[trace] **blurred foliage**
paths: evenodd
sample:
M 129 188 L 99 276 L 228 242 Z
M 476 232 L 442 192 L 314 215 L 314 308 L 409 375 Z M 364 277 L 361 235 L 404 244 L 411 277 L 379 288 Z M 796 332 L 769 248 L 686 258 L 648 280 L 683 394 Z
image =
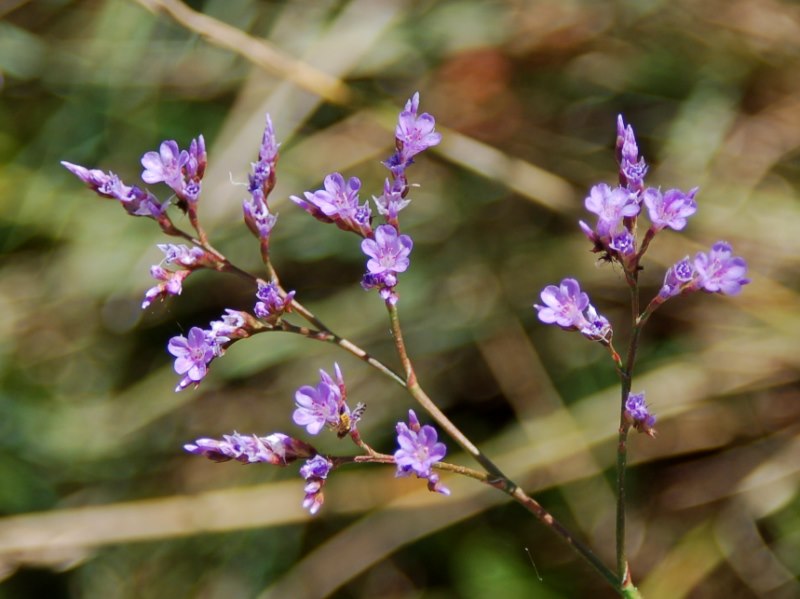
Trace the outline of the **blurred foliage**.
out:
M 618 271 L 597 264 L 576 226 L 589 185 L 615 180 L 614 119 L 621 111 L 636 130 L 653 185 L 700 189 L 700 210 L 682 234 L 662 233 L 653 245 L 643 276 L 646 295 L 656 292 L 666 265 L 726 238 L 751 266 L 753 283 L 737 298 L 698 296 L 671 302 L 649 323 L 634 390 L 644 389 L 659 418 L 659 437 L 631 439 L 630 532 L 632 571 L 646 598 L 797 597 L 800 562 L 798 335 L 800 228 L 800 6 L 787 0 L 297 1 L 13 0 L 0 3 L 0 502 L 0 597 L 234 598 L 239 597 L 609 597 L 614 595 L 562 542 L 501 494 L 452 478 L 453 498 L 432 497 L 420 483 L 376 467 L 335 473 L 321 515 L 311 521 L 301 510 L 302 485 L 295 471 L 212 463 L 182 454 L 182 444 L 199 436 L 289 430 L 293 391 L 338 359 L 346 373 L 351 399 L 369 404 L 363 433 L 378 449 L 392 450 L 392 426 L 411 405 L 401 388 L 334 348 L 287 336 L 265 335 L 234 346 L 198 390 L 177 394 L 165 343 L 171 336 L 253 302 L 251 288 L 217 274 L 197 274 L 181 297 L 142 313 L 138 309 L 162 237 L 153 225 L 91 195 L 59 165 L 60 159 L 116 172 L 127 182 L 138 181 L 140 156 L 164 140 L 206 136 L 210 157 L 200 214 L 216 245 L 238 264 L 257 271 L 258 249 L 240 221 L 242 185 L 258 147 L 265 111 L 271 114 L 283 146 L 272 204 L 282 215 L 272 241 L 282 281 L 333 328 L 391 364 L 394 359 L 382 302 L 357 286 L 364 261 L 354 237 L 315 222 L 287 201 L 335 170 L 363 178 L 365 195 L 380 193 L 384 172 L 379 162 L 391 153 L 393 115 L 416 89 L 446 138 L 409 172 L 416 188 L 403 227 L 415 240 L 411 270 L 401 278 L 401 314 L 422 384 L 489 455 L 610 561 L 613 553 L 613 467 L 617 404 L 614 370 L 600 347 L 538 323 L 530 307 L 542 287 L 570 275 L 579 277 L 599 309 L 617 323 L 624 321 L 626 293 Z

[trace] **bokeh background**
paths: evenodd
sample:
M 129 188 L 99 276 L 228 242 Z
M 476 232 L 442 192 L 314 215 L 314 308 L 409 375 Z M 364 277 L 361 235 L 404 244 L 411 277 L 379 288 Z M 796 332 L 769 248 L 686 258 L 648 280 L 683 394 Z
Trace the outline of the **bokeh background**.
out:
M 253 290 L 230 276 L 193 274 L 182 296 L 143 312 L 138 307 L 164 238 L 150 220 L 129 218 L 115 202 L 97 198 L 59 165 L 60 159 L 113 171 L 129 182 L 139 182 L 141 155 L 168 138 L 185 145 L 203 132 L 211 157 L 199 213 L 215 245 L 241 266 L 259 273 L 258 247 L 241 222 L 242 184 L 257 151 L 265 113 L 270 112 L 283 148 L 271 206 L 281 214 L 271 247 L 282 282 L 336 331 L 396 366 L 384 307 L 358 285 L 364 262 L 356 237 L 315 221 L 288 201 L 333 171 L 363 178 L 365 197 L 380 193 L 397 110 L 419 89 L 423 109 L 435 115 L 445 141 L 408 172 L 416 187 L 402 225 L 415 239 L 411 270 L 401 277 L 401 316 L 422 385 L 491 457 L 612 564 L 617 380 L 607 354 L 596 344 L 538 323 L 531 305 L 544 285 L 578 276 L 624 347 L 627 293 L 619 270 L 599 263 L 576 226 L 590 185 L 615 180 L 613 149 L 617 113 L 633 124 L 650 169 L 649 184 L 699 190 L 699 210 L 683 233 L 663 232 L 652 244 L 642 277 L 645 298 L 655 294 L 667 265 L 724 238 L 750 263 L 752 283 L 736 298 L 699 294 L 668 303 L 647 326 L 634 390 L 643 390 L 659 418 L 657 439 L 634 435 L 631 442 L 629 541 L 633 574 L 646 598 L 797 597 L 800 562 L 800 392 L 800 280 L 800 5 L 779 0 L 507 1 L 147 0 L 5 0 L 0 9 L 0 598 L 358 598 L 611 597 L 615 594 L 554 535 L 503 495 L 468 480 L 446 478 L 454 494 L 446 499 L 378 465 L 335 472 L 327 488 L 325 507 L 313 520 L 301 510 L 302 484 L 295 469 L 212 463 L 183 453 L 183 442 L 230 432 L 302 432 L 290 422 L 294 390 L 339 360 L 353 400 L 369 405 L 361 432 L 376 449 L 393 450 L 393 426 L 413 404 L 400 387 L 336 347 L 272 333 L 234 345 L 197 390 L 173 393 L 177 379 L 164 346 L 170 337 L 217 318 L 225 307 L 249 308 Z M 318 444 L 329 452 L 351 451 L 331 437 Z M 452 461 L 473 465 L 450 444 Z

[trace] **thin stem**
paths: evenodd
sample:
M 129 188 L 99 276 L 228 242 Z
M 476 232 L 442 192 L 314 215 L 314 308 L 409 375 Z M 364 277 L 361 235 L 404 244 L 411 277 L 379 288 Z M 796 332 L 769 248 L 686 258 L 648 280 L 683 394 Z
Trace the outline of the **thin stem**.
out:
M 627 461 L 627 439 L 630 426 L 626 418 L 626 402 L 631 390 L 632 380 L 641 329 L 641 325 L 638 321 L 639 307 L 639 292 L 637 278 L 634 274 L 630 288 L 631 296 L 632 322 L 633 326 L 624 368 L 619 369 L 621 380 L 621 392 L 620 419 L 617 454 L 617 502 L 616 525 L 616 542 L 617 574 L 621 584 L 621 588 L 632 586 L 626 553 L 626 505 L 625 484 Z
M 405 381 L 402 376 L 379 360 L 375 358 L 355 344 L 348 340 L 339 336 L 327 329 L 319 330 L 293 324 L 281 319 L 277 329 L 272 329 L 301 335 L 310 339 L 331 343 L 338 346 L 381 372 L 402 386 L 406 385 Z

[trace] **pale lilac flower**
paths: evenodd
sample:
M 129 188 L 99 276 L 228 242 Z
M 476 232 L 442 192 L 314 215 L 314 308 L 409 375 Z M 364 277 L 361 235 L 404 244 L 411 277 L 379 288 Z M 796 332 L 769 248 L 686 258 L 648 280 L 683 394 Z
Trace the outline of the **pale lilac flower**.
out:
M 176 264 L 185 267 L 195 267 L 202 264 L 207 256 L 206 251 L 199 247 L 195 246 L 189 247 L 183 244 L 157 244 L 157 246 L 165 255 L 164 261 L 168 264 Z
M 157 246 L 164 254 L 163 262 L 167 264 L 175 264 L 181 267 L 176 271 L 167 270 L 160 265 L 151 266 L 150 275 L 160 283 L 147 291 L 141 309 L 146 309 L 156 299 L 164 299 L 168 295 L 181 295 L 183 281 L 196 269 L 204 266 L 211 267 L 213 262 L 212 258 L 201 248 L 194 246 L 190 248 L 182 244 L 157 244 Z
M 413 246 L 413 240 L 407 235 L 399 235 L 394 226 L 388 224 L 379 226 L 376 230 L 374 239 L 367 238 L 362 241 L 362 251 L 370 258 L 367 263 L 368 271 L 362 279 L 361 285 L 366 290 L 378 288 L 381 298 L 393 305 L 398 301 L 398 297 L 394 290 L 397 283 L 397 273 L 406 271 L 410 263 L 409 255 Z
M 629 423 L 640 432 L 647 434 L 651 436 L 655 436 L 655 432 L 654 427 L 656 420 L 655 416 L 651 414 L 645 401 L 645 397 L 644 393 L 637 394 L 629 393 L 625 403 L 625 416 Z
M 581 291 L 579 283 L 575 279 L 567 278 L 562 280 L 559 286 L 549 285 L 541 292 L 540 296 L 545 305 L 534 304 L 533 308 L 537 309 L 539 319 L 546 324 L 554 324 L 566 330 L 573 330 L 578 331 L 587 338 L 593 341 L 610 342 L 613 332 L 608 320 L 597 312 L 594 306 L 590 304 L 588 295 Z
M 259 300 L 255 305 L 254 312 L 259 318 L 265 319 L 278 316 L 289 310 L 295 291 L 291 291 L 284 296 L 281 295 L 279 287 L 275 283 L 271 282 L 267 283 L 259 281 L 256 295 Z
M 300 474 L 307 482 L 304 488 L 305 496 L 302 504 L 303 508 L 308 510 L 311 515 L 315 515 L 320 509 L 324 502 L 324 497 L 323 488 L 327 477 L 333 467 L 333 463 L 322 455 L 317 454 L 307 461 L 300 469 Z
M 184 445 L 184 449 L 191 453 L 205 457 L 213 461 L 220 462 L 235 460 L 245 464 L 261 462 L 279 466 L 284 466 L 298 459 L 308 458 L 316 453 L 315 449 L 309 444 L 281 433 L 274 433 L 264 437 L 259 437 L 255 435 L 243 435 L 235 432 L 231 435 L 224 435 L 222 440 L 206 438 L 200 438 L 191 443 Z
M 343 392 L 344 384 L 341 378 L 341 373 L 336 364 L 337 381 L 333 380 L 324 370 L 320 370 L 320 381 L 315 387 L 308 385 L 300 387 L 295 394 L 296 408 L 293 414 L 293 421 L 300 426 L 304 426 L 309 434 L 316 435 L 326 426 L 335 430 L 339 430 L 344 420 L 349 421 L 349 409 L 345 402 L 345 397 Z
M 435 131 L 435 118 L 426 112 L 418 116 L 419 95 L 418 91 L 406 104 L 404 110 L 400 113 L 395 133 L 398 150 L 401 160 L 406 163 L 415 155 L 431 147 L 439 144 L 441 140 L 441 134 Z
M 151 277 L 161 282 L 150 289 L 145 293 L 145 297 L 141 306 L 143 310 L 147 308 L 157 299 L 163 300 L 169 295 L 176 296 L 181 294 L 183 281 L 191 274 L 191 270 L 186 270 L 170 271 L 158 265 L 153 265 L 150 270 Z
M 88 169 L 82 166 L 70 163 L 66 161 L 61 161 L 61 164 L 99 195 L 103 197 L 116 199 L 122 202 L 127 202 L 132 188 L 122 183 L 118 176 L 111 172 L 107 173 L 98 169 Z
M 339 172 L 327 175 L 323 181 L 324 189 L 313 192 L 304 192 L 305 200 L 295 196 L 290 196 L 293 201 L 316 218 L 324 222 L 333 222 L 341 229 L 355 232 L 365 237 L 371 235 L 371 211 L 367 202 L 360 206 L 358 194 L 361 187 L 361 181 L 356 177 L 351 177 L 347 182 Z
M 695 187 L 686 194 L 677 189 L 670 189 L 662 195 L 660 189 L 652 188 L 646 189 L 643 194 L 643 200 L 648 209 L 650 219 L 654 229 L 658 231 L 666 227 L 676 230 L 681 230 L 686 226 L 687 218 L 695 213 L 698 206 L 694 198 L 699 188 Z
M 260 239 L 262 246 L 262 252 L 266 252 L 271 232 L 277 221 L 277 215 L 270 213 L 267 202 L 267 197 L 275 185 L 276 179 L 275 169 L 278 158 L 278 151 L 279 145 L 276 140 L 274 130 L 270 116 L 266 114 L 266 124 L 259 150 L 259 158 L 257 162 L 252 164 L 252 171 L 249 175 L 248 190 L 251 196 L 243 202 L 243 210 L 245 223 L 253 234 Z
M 598 314 L 593 305 L 589 304 L 584 312 L 584 318 L 578 327 L 579 332 L 585 337 L 593 341 L 599 341 L 610 342 L 613 334 L 612 328 L 607 318 Z
M 304 487 L 305 496 L 302 505 L 303 508 L 308 510 L 311 515 L 314 515 L 319 512 L 324 502 L 324 494 L 323 489 L 325 481 L 324 479 L 311 479 Z
M 262 240 L 268 240 L 279 215 L 270 213 L 267 203 L 263 198 L 259 198 L 256 196 L 263 196 L 263 192 L 253 193 L 251 198 L 244 200 L 243 205 L 244 220 L 251 232 L 257 237 Z
M 198 384 L 206 375 L 208 370 L 207 366 L 214 358 L 220 355 L 221 349 L 214 338 L 198 327 L 192 327 L 187 336 L 176 336 L 170 339 L 167 350 L 176 358 L 174 365 L 175 372 L 184 376 L 175 390 L 179 391 L 192 384 Z
M 664 282 L 659 292 L 659 296 L 664 300 L 680 294 L 685 287 L 696 278 L 696 272 L 694 267 L 688 256 L 669 267 L 665 275 Z
M 251 315 L 245 312 L 238 311 L 231 309 L 225 309 L 225 314 L 223 314 L 220 320 L 215 320 L 210 323 L 209 336 L 214 339 L 220 348 L 226 347 L 232 342 L 236 340 L 248 337 L 251 335 L 254 329 Z
M 567 329 L 573 328 L 584 320 L 582 313 L 589 305 L 589 298 L 587 294 L 581 291 L 578 281 L 574 279 L 568 278 L 562 281 L 559 286 L 549 285 L 541 292 L 540 296 L 545 305 L 533 304 L 538 312 L 539 319 L 546 324 L 554 324 Z
M 375 239 L 364 239 L 361 244 L 362 251 L 370 258 L 367 263 L 367 268 L 369 272 L 376 275 L 404 272 L 409 266 L 409 255 L 413 246 L 413 240 L 407 235 L 399 235 L 396 229 L 391 225 L 381 225 L 375 231 Z
M 166 215 L 166 211 L 169 205 L 169 202 L 160 203 L 156 197 L 150 192 L 142 189 L 134 185 L 131 187 L 126 200 L 120 200 L 126 211 L 132 216 L 148 217 L 158 221 L 164 231 L 172 231 L 172 223 Z
M 333 466 L 333 463 L 323 455 L 317 454 L 307 460 L 305 464 L 301 467 L 299 473 L 306 481 L 313 478 L 326 479 Z
M 148 217 L 158 221 L 164 231 L 172 231 L 173 227 L 166 214 L 167 203 L 160 203 L 156 197 L 148 191 L 143 190 L 136 186 L 125 185 L 113 172 L 106 173 L 97 169 L 89 169 L 62 160 L 62 165 L 76 176 L 100 196 L 106 198 L 116 199 L 130 215 Z
M 640 210 L 640 206 L 635 194 L 622 187 L 611 188 L 607 185 L 602 183 L 592 187 L 589 194 L 585 200 L 585 208 L 599 217 L 595 230 L 598 237 L 607 241 L 623 227 L 623 218 L 636 216 Z
M 179 149 L 177 142 L 173 140 L 162 141 L 158 152 L 152 151 L 145 153 L 140 160 L 144 169 L 140 178 L 147 183 L 152 184 L 163 182 L 171 188 L 180 199 L 192 203 L 196 202 L 199 197 L 201 189 L 201 180 L 204 174 L 207 162 L 204 139 L 202 135 L 191 141 L 189 151 Z
M 277 141 L 272 121 L 270 115 L 266 113 L 266 123 L 259 151 L 259 161 L 272 165 L 276 164 L 278 157 L 278 153 L 280 144 Z
M 626 259 L 633 257 L 636 251 L 636 242 L 634 236 L 626 229 L 624 228 L 612 237 L 608 245 L 609 248 L 617 252 L 624 263 Z
M 643 187 L 643 181 L 648 169 L 644 159 L 639 157 L 638 147 L 632 127 L 624 123 L 622 116 L 618 114 L 617 128 L 616 153 L 620 168 L 620 184 L 635 192 L 640 192 Z
M 747 273 L 747 264 L 743 258 L 734 256 L 731 245 L 723 241 L 719 241 L 712 246 L 711 250 L 707 253 L 700 252 L 695 255 L 694 266 L 697 272 L 697 281 L 696 286 L 710 292 L 717 292 L 729 295 L 736 295 L 741 291 L 741 287 L 751 281 L 745 277 Z
M 396 179 L 394 184 L 386 178 L 384 186 L 384 191 L 382 195 L 378 197 L 372 196 L 379 213 L 386 218 L 389 223 L 396 224 L 398 213 L 409 204 L 411 200 L 404 197 L 403 194 L 408 188 L 398 184 Z
M 207 163 L 207 156 L 204 138 L 201 133 L 196 139 L 192 139 L 188 153 L 189 159 L 187 163 L 187 176 L 191 179 L 199 180 L 203 178 Z
M 149 184 L 163 182 L 177 192 L 183 188 L 183 168 L 189 160 L 188 152 L 180 150 L 176 140 L 167 140 L 161 143 L 158 153 L 154 151 L 145 152 L 140 161 L 144 169 L 141 175 L 142 180 Z
M 443 459 L 447 452 L 445 444 L 438 441 L 438 435 L 435 429 L 429 425 L 421 426 L 414 411 L 409 409 L 409 423 L 397 422 L 396 429 L 399 448 L 394 455 L 397 468 L 396 476 L 407 476 L 414 474 L 419 478 L 428 479 L 428 486 L 430 490 L 444 494 L 449 495 L 451 491 L 439 483 L 439 477 L 432 469 L 433 465 Z

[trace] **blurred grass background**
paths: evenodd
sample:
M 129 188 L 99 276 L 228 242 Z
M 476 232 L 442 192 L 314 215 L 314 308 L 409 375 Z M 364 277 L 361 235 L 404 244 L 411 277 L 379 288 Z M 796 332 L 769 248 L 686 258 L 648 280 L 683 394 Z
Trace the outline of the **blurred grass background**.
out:
M 497 492 L 448 477 L 454 495 L 447 500 L 378 466 L 337 472 L 328 485 L 323 512 L 311 521 L 301 509 L 302 485 L 294 470 L 212 463 L 183 454 L 181 444 L 200 436 L 296 429 L 290 421 L 294 390 L 338 359 L 346 374 L 351 399 L 369 404 L 362 434 L 378 449 L 391 451 L 393 425 L 412 405 L 400 388 L 337 349 L 288 336 L 266 335 L 233 346 L 197 391 L 172 392 L 177 380 L 164 346 L 169 337 L 217 318 L 225 307 L 251 307 L 253 291 L 232 278 L 194 274 L 182 296 L 143 313 L 138 308 L 163 239 L 156 227 L 91 194 L 59 165 L 60 159 L 112 171 L 138 183 L 140 155 L 169 138 L 183 146 L 203 132 L 211 157 L 200 212 L 215 245 L 242 266 L 258 270 L 257 246 L 241 223 L 242 187 L 269 111 L 283 146 L 272 206 L 281 216 L 271 244 L 281 280 L 326 322 L 391 365 L 395 363 L 382 304 L 357 286 L 364 262 L 355 237 L 316 222 L 287 201 L 335 170 L 363 178 L 365 197 L 380 193 L 396 112 L 416 89 L 445 136 L 441 146 L 421 157 L 409 174 L 420 185 L 402 223 L 415 240 L 411 270 L 401 278 L 401 313 L 421 383 L 494 460 L 612 563 L 617 388 L 613 368 L 600 346 L 539 324 L 531 307 L 543 285 L 578 276 L 596 306 L 616 323 L 624 321 L 626 293 L 619 271 L 599 264 L 576 226 L 589 185 L 616 180 L 613 147 L 617 113 L 633 124 L 654 185 L 699 189 L 699 211 L 682 234 L 663 232 L 650 249 L 643 277 L 646 298 L 657 291 L 666 265 L 724 238 L 749 261 L 753 281 L 738 298 L 697 295 L 667 304 L 647 326 L 635 390 L 643 389 L 660 422 L 656 440 L 635 435 L 631 443 L 629 539 L 633 575 L 647 598 L 797 597 L 800 568 L 800 438 L 798 256 L 800 252 L 800 5 L 772 0 L 587 1 L 213 0 L 181 4 L 172 0 L 6 0 L 0 4 L 0 519 L 0 598 L 211 598 L 610 597 L 614 595 L 560 540 Z M 328 438 L 321 449 L 342 450 Z M 451 448 L 453 461 L 470 464 Z

